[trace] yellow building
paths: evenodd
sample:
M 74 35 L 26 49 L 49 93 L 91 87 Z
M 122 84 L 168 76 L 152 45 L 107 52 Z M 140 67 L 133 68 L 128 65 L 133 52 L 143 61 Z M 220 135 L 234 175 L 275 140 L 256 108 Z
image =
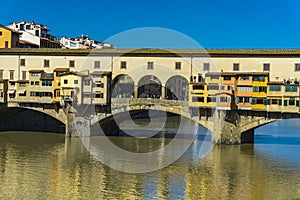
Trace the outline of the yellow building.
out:
M 61 93 L 60 95 L 61 89 L 61 75 L 62 75 L 70 71 L 70 69 L 68 68 L 57 68 L 55 69 L 54 70 L 53 90 L 53 96 L 54 94 L 53 101 L 56 102 L 60 102 L 61 100 Z
M 284 82 L 282 81 L 270 81 L 272 82 L 268 82 L 267 95 L 268 98 L 267 103 L 268 104 L 267 109 L 268 111 L 277 112 L 282 112 L 283 108 L 283 103 L 282 105 L 284 90 Z
M 236 105 L 238 109 L 247 110 L 251 110 L 252 108 L 251 101 L 250 101 L 252 97 L 252 83 L 253 73 L 243 72 L 241 72 L 237 74 L 236 91 Z
M 19 46 L 19 37 L 22 33 L 19 32 L 12 29 L 6 27 L 0 24 L 0 48 L 18 48 Z
M 73 105 L 81 105 L 83 96 L 82 93 L 82 89 L 83 75 L 77 72 L 69 72 L 61 75 L 61 90 L 60 94 L 62 98 L 61 99 L 61 104 L 65 104 L 65 102 L 73 103 L 71 104 Z
M 269 73 L 265 72 L 258 72 L 254 74 L 253 73 L 252 82 L 252 110 L 266 110 L 267 108 L 267 85 L 269 78 Z
M 29 90 L 28 85 L 29 87 L 29 81 L 27 80 L 18 80 L 16 83 L 16 96 L 15 101 L 18 102 L 28 102 L 29 96 Z

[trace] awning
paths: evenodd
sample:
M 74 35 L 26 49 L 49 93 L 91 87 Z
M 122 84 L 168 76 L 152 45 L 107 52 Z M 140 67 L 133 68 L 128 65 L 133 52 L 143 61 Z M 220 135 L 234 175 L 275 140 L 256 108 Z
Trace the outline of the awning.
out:
M 8 94 L 14 94 L 15 93 L 15 89 L 9 89 L 8 92 Z
M 25 94 L 25 90 L 18 90 L 18 94 Z

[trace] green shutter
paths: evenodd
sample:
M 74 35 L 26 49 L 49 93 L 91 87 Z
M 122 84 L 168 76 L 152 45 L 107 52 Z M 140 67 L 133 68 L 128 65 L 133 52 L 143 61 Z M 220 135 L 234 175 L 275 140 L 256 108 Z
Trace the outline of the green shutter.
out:
M 282 100 L 280 99 L 279 98 L 278 105 L 282 105 Z
M 296 106 L 299 107 L 299 100 L 296 101 Z
M 284 106 L 287 106 L 288 104 L 288 100 L 284 100 Z

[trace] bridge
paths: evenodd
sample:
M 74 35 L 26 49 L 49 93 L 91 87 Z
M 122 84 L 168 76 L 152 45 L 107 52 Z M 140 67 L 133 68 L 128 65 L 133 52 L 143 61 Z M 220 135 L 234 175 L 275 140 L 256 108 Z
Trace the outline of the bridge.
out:
M 112 109 L 108 112 L 97 113 L 93 111 L 93 106 L 88 106 L 88 112 L 86 112 L 87 107 L 80 107 L 75 108 L 68 104 L 64 109 L 57 110 L 53 107 L 45 106 L 32 107 L 25 103 L 19 104 L 15 103 L 11 103 L 5 108 L 1 108 L 0 110 L 2 117 L 10 118 L 14 115 L 20 116 L 20 112 L 28 111 L 28 110 L 48 116 L 47 118 L 42 118 L 38 115 L 35 115 L 31 112 L 28 113 L 27 119 L 27 125 L 36 126 L 44 121 L 49 122 L 52 120 L 58 121 L 55 123 L 50 123 L 51 129 L 42 129 L 42 131 L 46 131 L 53 130 L 54 133 L 58 130 L 62 131 L 61 127 L 64 126 L 66 137 L 75 137 L 83 134 L 85 135 L 88 133 L 78 133 L 83 126 L 88 127 L 83 130 L 90 130 L 90 127 L 99 122 L 100 124 L 106 120 L 112 119 L 114 115 L 120 115 L 128 112 L 130 113 L 148 111 L 150 110 L 161 111 L 178 115 L 191 120 L 212 132 L 213 143 L 237 144 L 254 142 L 254 130 L 259 127 L 278 120 L 299 117 L 299 113 L 283 113 L 262 111 L 240 110 L 222 110 L 217 107 L 215 108 L 192 108 L 187 105 L 187 102 L 176 100 L 167 100 L 144 98 L 134 98 L 124 99 L 112 98 Z M 1 131 L 6 131 L 5 127 L 3 119 L 0 128 Z M 119 129 L 112 128 L 115 132 L 117 136 Z M 17 125 L 24 129 L 24 124 Z M 53 129 L 53 126 L 60 126 L 60 128 Z M 34 121 L 36 124 L 28 123 L 30 121 Z M 44 123 L 43 127 L 47 127 Z

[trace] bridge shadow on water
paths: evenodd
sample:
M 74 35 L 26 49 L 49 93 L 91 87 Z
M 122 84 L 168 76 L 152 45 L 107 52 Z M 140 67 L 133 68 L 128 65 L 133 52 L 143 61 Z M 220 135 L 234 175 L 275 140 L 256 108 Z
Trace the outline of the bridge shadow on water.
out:
M 125 144 L 116 143 L 116 145 L 124 149 L 131 149 L 125 146 L 128 146 L 128 142 L 133 142 L 132 145 L 137 142 L 141 144 L 148 144 L 148 138 L 152 142 L 156 142 L 160 143 L 163 139 L 164 146 L 165 145 L 169 144 L 174 138 L 177 139 L 190 140 L 203 141 L 210 142 L 212 138 L 210 131 L 191 120 L 173 113 L 167 113 L 165 118 L 161 116 L 166 113 L 162 111 L 155 111 L 153 112 L 150 119 L 149 110 L 130 112 L 130 117 L 120 114 L 107 118 L 95 124 L 91 128 L 91 136 L 110 136 L 108 137 L 113 143 L 120 140 L 115 138 L 125 138 L 121 140 L 128 141 L 123 143 Z M 156 150 L 162 147 L 161 146 L 152 144 L 151 146 L 157 147 L 154 149 L 149 150 L 151 151 Z M 132 122 L 140 128 L 129 126 Z M 154 124 L 150 127 L 145 128 L 152 121 Z M 160 127 L 161 123 L 159 122 L 163 122 L 163 127 Z M 144 146 L 150 146 L 148 145 L 141 145 Z M 158 121 L 156 126 L 156 121 Z
M 58 133 L 65 134 L 65 124 L 64 124 L 58 120 L 44 113 L 37 111 L 29 109 L 23 108 L 3 108 L 1 109 L 0 110 L 0 130 L 1 132 L 8 131 L 20 131 L 35 132 L 39 132 Z

